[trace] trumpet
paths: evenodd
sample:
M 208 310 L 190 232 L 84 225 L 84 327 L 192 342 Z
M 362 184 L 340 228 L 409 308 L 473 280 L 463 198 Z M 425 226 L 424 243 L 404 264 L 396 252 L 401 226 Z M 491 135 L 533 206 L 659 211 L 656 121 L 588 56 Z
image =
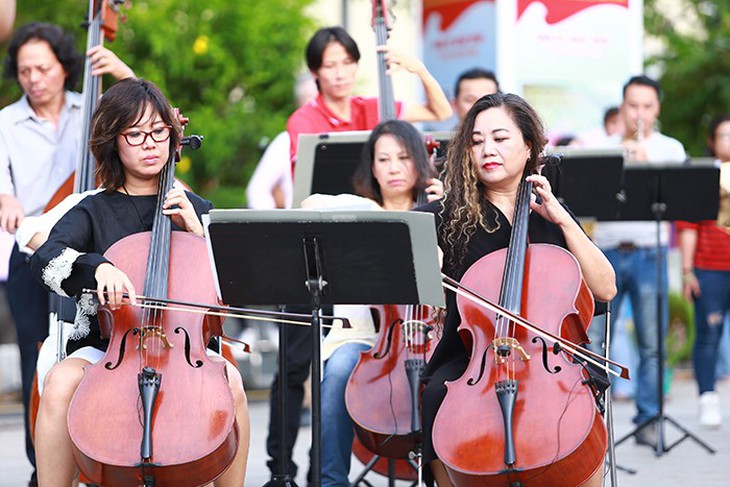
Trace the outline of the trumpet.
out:
M 622 140 L 625 150 L 625 159 L 628 161 L 633 161 L 637 160 L 637 151 L 639 147 L 643 145 L 644 139 L 644 121 L 640 116 L 636 120 L 636 130 L 635 134 L 626 133 Z
M 643 144 L 644 140 L 644 122 L 643 118 L 639 117 L 638 119 L 637 117 L 637 124 L 636 142 L 639 144 Z

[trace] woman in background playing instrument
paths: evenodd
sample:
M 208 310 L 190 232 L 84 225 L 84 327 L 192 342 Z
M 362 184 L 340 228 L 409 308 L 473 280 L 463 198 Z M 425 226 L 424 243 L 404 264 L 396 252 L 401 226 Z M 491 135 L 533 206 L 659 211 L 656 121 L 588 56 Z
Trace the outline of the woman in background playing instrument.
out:
M 433 176 L 422 134 L 408 122 L 392 120 L 377 125 L 365 145 L 360 165 L 354 178 L 354 186 L 359 195 L 313 195 L 303 201 L 302 207 L 315 208 L 360 205 L 377 209 L 407 211 L 413 209 L 420 193 L 427 193 L 427 201 L 434 201 L 443 194 L 443 184 Z M 351 373 L 357 362 L 361 351 L 371 348 L 377 336 L 369 306 L 335 306 L 335 312 L 349 317 L 352 329 L 334 328 L 324 339 L 322 353 L 324 364 L 321 393 L 322 403 L 322 486 L 347 485 L 354 434 L 352 421 L 345 406 L 345 389 Z M 373 398 L 373 407 L 377 407 L 380 398 L 387 405 L 387 397 Z

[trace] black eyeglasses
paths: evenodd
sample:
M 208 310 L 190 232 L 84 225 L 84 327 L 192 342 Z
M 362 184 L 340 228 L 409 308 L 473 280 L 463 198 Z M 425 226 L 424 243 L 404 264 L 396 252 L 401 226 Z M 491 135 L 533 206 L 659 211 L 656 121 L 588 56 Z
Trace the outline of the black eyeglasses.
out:
M 139 146 L 145 143 L 148 136 L 155 142 L 159 143 L 167 141 L 170 138 L 172 126 L 162 126 L 149 131 L 134 130 L 121 134 L 125 139 L 128 145 L 133 146 Z

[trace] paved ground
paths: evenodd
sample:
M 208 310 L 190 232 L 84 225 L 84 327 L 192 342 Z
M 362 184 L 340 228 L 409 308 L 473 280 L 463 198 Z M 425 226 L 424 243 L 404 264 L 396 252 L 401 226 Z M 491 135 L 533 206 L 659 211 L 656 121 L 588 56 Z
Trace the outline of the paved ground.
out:
M 634 475 L 619 470 L 617 486 L 628 487 L 663 486 L 663 487 L 696 485 L 700 486 L 720 486 L 729 484 L 728 475 L 730 471 L 730 414 L 726 414 L 726 426 L 717 430 L 704 430 L 699 427 L 696 417 L 696 403 L 694 383 L 685 372 L 674 379 L 666 403 L 666 414 L 697 435 L 717 450 L 717 454 L 711 455 L 691 439 L 686 439 L 670 451 L 658 458 L 650 448 L 635 445 L 632 438 L 617 448 L 617 465 L 638 470 Z M 22 446 L 22 418 L 17 404 L 4 403 L 0 409 L 0 487 L 23 487 L 31 471 L 30 466 L 25 459 Z M 268 421 L 268 407 L 264 394 L 252 392 L 250 405 L 252 432 L 251 448 L 246 486 L 262 486 L 269 480 L 269 473 L 266 468 L 265 440 Z M 614 422 L 617 438 L 631 429 L 630 419 L 633 414 L 633 404 L 629 402 L 615 403 Z M 305 465 L 310 434 L 309 428 L 303 428 L 296 446 L 295 459 L 299 465 Z M 730 410 L 730 382 L 726 381 L 718 385 L 725 411 Z M 372 485 L 378 487 L 387 485 L 387 479 L 371 473 L 367 478 Z M 679 437 L 679 431 L 668 422 L 666 428 L 669 443 Z M 363 466 L 354 460 L 351 479 L 355 477 Z M 306 486 L 302 471 L 296 480 L 300 487 Z M 406 482 L 398 482 L 398 486 L 407 486 Z

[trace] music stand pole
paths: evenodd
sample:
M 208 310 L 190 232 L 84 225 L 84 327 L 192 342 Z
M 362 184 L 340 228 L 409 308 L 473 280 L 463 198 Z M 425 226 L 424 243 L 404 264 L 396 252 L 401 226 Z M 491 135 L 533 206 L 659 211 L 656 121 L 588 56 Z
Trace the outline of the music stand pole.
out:
M 327 283 L 323 278 L 321 250 L 319 239 L 315 236 L 304 236 L 302 240 L 304 248 L 305 265 L 308 272 L 306 286 L 311 295 L 312 359 L 311 363 L 312 371 L 311 397 L 312 429 L 312 446 L 311 459 L 312 485 L 321 486 L 321 427 L 322 423 L 321 412 L 321 352 L 320 348 L 321 332 L 321 319 L 320 315 L 322 294 Z

